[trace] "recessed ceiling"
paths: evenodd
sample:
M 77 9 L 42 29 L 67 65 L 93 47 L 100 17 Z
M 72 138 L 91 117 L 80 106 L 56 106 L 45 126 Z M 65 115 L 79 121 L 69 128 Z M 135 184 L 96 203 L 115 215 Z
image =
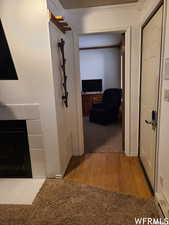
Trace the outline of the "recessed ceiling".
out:
M 99 6 L 110 5 L 121 4 L 134 3 L 138 1 L 139 0 L 60 0 L 61 3 L 65 9 L 83 8 L 94 7 Z

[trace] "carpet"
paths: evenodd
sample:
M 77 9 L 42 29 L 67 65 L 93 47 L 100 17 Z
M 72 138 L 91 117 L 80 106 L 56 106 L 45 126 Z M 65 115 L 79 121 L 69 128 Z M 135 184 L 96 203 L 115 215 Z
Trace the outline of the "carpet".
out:
M 153 200 L 142 199 L 127 195 L 120 194 L 89 186 L 72 183 L 68 183 L 64 181 L 58 181 L 54 179 L 46 181 L 36 198 L 32 206 L 0 205 L 0 224 L 3 225 L 134 225 L 135 221 L 134 218 L 147 217 L 155 218 L 159 217 L 158 211 Z
M 122 147 L 122 127 L 121 122 L 119 122 L 112 124 L 106 126 L 93 123 L 92 124 L 86 116 L 83 121 L 84 121 L 84 138 L 85 152 L 88 153 L 100 153 L 123 152 Z

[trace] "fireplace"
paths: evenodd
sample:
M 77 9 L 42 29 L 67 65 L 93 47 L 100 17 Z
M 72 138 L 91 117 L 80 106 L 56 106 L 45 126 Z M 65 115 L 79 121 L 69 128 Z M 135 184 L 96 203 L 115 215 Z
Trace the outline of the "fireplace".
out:
M 0 121 L 0 178 L 32 178 L 32 173 L 30 155 L 29 150 L 28 139 L 26 121 L 24 120 L 8 120 L 10 121 L 4 120 L 6 121 Z

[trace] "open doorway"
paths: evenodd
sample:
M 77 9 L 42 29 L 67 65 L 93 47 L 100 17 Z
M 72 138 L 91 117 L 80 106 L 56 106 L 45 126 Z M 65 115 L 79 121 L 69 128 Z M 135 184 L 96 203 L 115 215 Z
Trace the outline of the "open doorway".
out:
M 111 153 L 115 152 L 122 153 L 124 149 L 124 122 L 125 114 L 123 94 L 124 87 L 125 55 L 125 35 L 120 33 L 114 32 L 113 33 L 91 34 L 79 36 L 80 65 L 81 91 L 83 116 L 84 134 L 84 143 L 85 153 Z
M 119 28 L 118 32 L 110 31 L 86 34 L 75 36 L 75 44 L 76 48 L 75 61 L 77 65 L 77 106 L 79 114 L 77 115 L 79 135 L 79 151 L 77 155 L 72 158 L 64 178 L 66 181 L 100 187 L 117 192 L 134 195 L 139 197 L 152 198 L 152 196 L 141 166 L 138 157 L 128 157 L 133 155 L 130 149 L 130 89 L 130 56 L 131 44 L 130 28 L 124 29 Z M 103 118 L 96 115 L 91 113 L 95 104 L 98 110 L 103 103 L 104 93 L 107 89 L 111 94 L 113 89 L 120 91 L 120 98 L 118 94 L 118 109 L 117 113 L 111 111 Z M 109 81 L 107 82 L 104 76 L 105 70 L 109 72 Z M 113 103 L 114 92 L 110 96 L 111 101 L 110 110 Z M 116 53 L 116 57 L 112 57 L 112 51 Z M 85 63 L 82 68 L 82 59 L 85 59 Z M 116 78 L 116 82 L 113 82 L 113 74 Z M 113 121 L 110 115 L 114 116 Z M 87 43 L 83 40 L 88 39 Z M 81 63 L 81 68 L 78 67 Z M 100 72 L 100 67 L 103 70 Z M 100 108 L 100 111 L 105 110 Z M 140 188 L 140 183 L 142 184 Z

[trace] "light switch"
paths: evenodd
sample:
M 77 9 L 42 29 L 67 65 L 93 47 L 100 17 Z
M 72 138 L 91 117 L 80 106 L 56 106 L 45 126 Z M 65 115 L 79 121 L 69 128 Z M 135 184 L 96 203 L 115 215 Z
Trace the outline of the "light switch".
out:
M 164 100 L 168 102 L 169 102 L 169 89 L 165 89 L 164 92 Z
M 165 73 L 164 78 L 165 80 L 169 80 L 169 59 L 168 57 L 165 61 Z

